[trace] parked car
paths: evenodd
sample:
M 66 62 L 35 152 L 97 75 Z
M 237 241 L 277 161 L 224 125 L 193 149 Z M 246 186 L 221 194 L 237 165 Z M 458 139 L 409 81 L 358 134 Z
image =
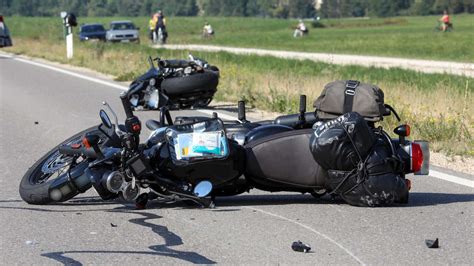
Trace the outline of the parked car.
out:
M 103 41 L 105 41 L 106 37 L 106 31 L 102 24 L 98 24 L 96 23 L 94 24 L 85 24 L 80 26 L 80 30 L 79 37 L 81 41 L 85 41 L 89 40 L 96 39 Z
M 10 37 L 10 33 L 4 21 L 3 16 L 0 15 L 0 48 L 5 47 L 12 46 L 12 42 Z
M 139 42 L 139 31 L 138 33 L 139 28 L 135 27 L 135 25 L 130 21 L 114 21 L 110 23 L 110 28 L 107 32 L 106 35 L 106 39 L 107 41 L 116 42 L 120 42 L 118 41 L 125 42 L 134 41 Z

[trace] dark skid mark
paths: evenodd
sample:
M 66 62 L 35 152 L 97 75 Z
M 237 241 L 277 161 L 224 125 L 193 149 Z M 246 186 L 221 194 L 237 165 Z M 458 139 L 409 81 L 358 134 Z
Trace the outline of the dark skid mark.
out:
M 182 239 L 176 234 L 168 230 L 167 226 L 164 226 L 148 222 L 147 220 L 159 219 L 164 217 L 152 213 L 130 210 L 120 207 L 112 210 L 108 210 L 108 212 L 124 213 L 130 213 L 144 216 L 141 218 L 134 218 L 129 220 L 129 222 L 142 226 L 150 228 L 155 233 L 162 237 L 165 241 L 165 244 L 161 245 L 155 245 L 147 247 L 153 251 L 121 251 L 99 250 L 92 250 L 52 252 L 40 254 L 43 256 L 57 261 L 66 265 L 82 265 L 80 262 L 66 256 L 66 254 L 130 254 L 149 255 L 170 257 L 196 264 L 215 264 L 216 262 L 207 258 L 206 257 L 195 252 L 181 251 L 175 250 L 169 247 L 184 245 Z
M 82 266 L 83 264 L 80 262 L 69 257 L 65 256 L 64 257 L 65 252 L 53 252 L 49 253 L 45 253 L 40 255 L 57 261 L 66 265 Z M 75 253 L 77 252 L 72 252 Z

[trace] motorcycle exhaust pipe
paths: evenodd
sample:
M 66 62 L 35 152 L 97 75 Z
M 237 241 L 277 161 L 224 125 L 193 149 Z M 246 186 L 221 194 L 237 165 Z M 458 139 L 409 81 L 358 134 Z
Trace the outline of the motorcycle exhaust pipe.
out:
M 48 190 L 49 195 L 51 199 L 57 202 L 65 201 L 70 199 L 79 193 L 83 193 L 92 187 L 92 183 L 85 171 L 87 168 L 87 164 L 80 164 L 71 171 L 64 174 L 60 177 L 55 179 L 50 186 Z

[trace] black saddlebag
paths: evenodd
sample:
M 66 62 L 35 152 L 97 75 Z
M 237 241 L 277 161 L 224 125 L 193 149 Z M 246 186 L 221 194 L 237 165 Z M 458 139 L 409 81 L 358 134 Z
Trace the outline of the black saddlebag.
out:
M 366 158 L 375 142 L 376 138 L 372 130 L 362 116 L 354 112 L 350 112 L 326 123 L 320 122 L 315 123 L 313 127 L 314 131 L 311 137 L 310 144 L 311 151 L 314 158 L 323 168 L 327 169 L 350 170 L 357 166 L 361 158 Z
M 401 160 L 395 153 L 389 137 L 380 129 L 373 129 L 368 126 L 366 121 L 357 113 L 348 113 L 334 120 L 324 123 L 315 123 L 314 132 L 311 138 L 311 150 L 315 160 L 328 170 L 327 189 L 332 194 L 338 195 L 351 205 L 362 206 L 386 206 L 396 202 L 406 202 L 408 198 L 408 189 L 403 176 L 403 165 Z
M 357 206 L 367 206 L 371 207 L 384 206 L 389 206 L 395 202 L 406 203 L 408 200 L 408 188 L 404 178 L 402 176 L 402 165 L 400 160 L 396 156 L 392 155 L 392 151 L 386 142 L 379 140 L 372 152 L 367 158 L 366 163 L 361 163 L 359 167 L 350 171 L 329 170 L 327 185 L 332 194 L 338 195 L 348 203 Z
M 265 186 L 266 189 L 272 188 L 277 192 L 279 187 L 287 191 L 291 187 L 297 190 L 296 188 L 306 189 L 311 188 L 324 188 L 327 176 L 327 172 L 313 160 L 308 144 L 313 131 L 309 129 L 307 130 L 293 130 L 269 135 L 250 142 L 245 146 L 247 159 L 245 176 L 252 181 L 258 187 L 258 185 Z

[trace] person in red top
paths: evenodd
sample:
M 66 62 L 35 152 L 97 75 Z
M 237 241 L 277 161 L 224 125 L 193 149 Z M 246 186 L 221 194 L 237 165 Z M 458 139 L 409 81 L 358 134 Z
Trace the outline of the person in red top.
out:
M 441 28 L 443 32 L 446 32 L 450 23 L 450 18 L 448 14 L 448 11 L 446 10 L 444 10 L 443 15 L 439 20 L 441 23 Z

